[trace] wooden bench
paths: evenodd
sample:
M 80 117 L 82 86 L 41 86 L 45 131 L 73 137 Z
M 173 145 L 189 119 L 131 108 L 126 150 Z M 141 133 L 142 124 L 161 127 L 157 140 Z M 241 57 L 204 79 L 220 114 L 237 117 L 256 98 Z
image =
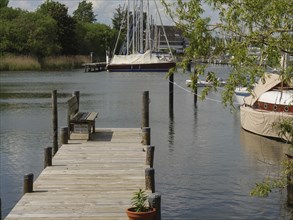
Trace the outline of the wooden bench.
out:
M 70 137 L 71 132 L 74 132 L 74 125 L 81 125 L 83 124 L 87 125 L 87 129 L 88 139 L 89 140 L 92 132 L 93 134 L 95 131 L 95 120 L 98 116 L 99 113 L 97 112 L 79 112 L 79 99 L 74 95 L 67 101 L 68 107 L 68 119 L 69 139 Z

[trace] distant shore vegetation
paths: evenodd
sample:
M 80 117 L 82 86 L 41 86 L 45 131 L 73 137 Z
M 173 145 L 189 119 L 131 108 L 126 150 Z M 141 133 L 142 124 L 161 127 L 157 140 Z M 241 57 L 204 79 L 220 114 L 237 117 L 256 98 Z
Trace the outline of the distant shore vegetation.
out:
M 74 11 L 72 16 L 68 14 L 68 7 L 57 1 L 51 0 L 47 0 L 33 12 L 31 12 L 17 8 L 8 7 L 9 0 L 0 0 L 0 71 L 29 70 L 60 70 L 65 69 L 80 68 L 82 63 L 93 61 L 94 62 L 100 62 L 105 61 L 106 51 L 109 47 L 114 47 L 118 30 L 107 25 L 103 24 L 97 22 L 93 10 L 92 3 L 84 0 L 79 3 L 78 8 Z M 92 59 L 89 55 L 92 54 Z
M 50 56 L 46 57 L 41 60 L 40 60 L 36 57 L 21 55 L 6 55 L 0 57 L 0 71 L 17 71 L 46 70 L 63 70 L 70 69 L 81 68 L 82 64 L 85 63 L 89 62 L 89 56 L 80 55 L 70 56 Z

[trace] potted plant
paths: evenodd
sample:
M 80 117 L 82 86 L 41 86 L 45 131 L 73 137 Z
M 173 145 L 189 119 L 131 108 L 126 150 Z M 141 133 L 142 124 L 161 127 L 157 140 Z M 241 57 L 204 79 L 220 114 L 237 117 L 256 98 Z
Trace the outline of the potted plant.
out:
M 128 216 L 129 220 L 153 220 L 154 216 L 155 216 L 156 212 L 155 208 L 150 208 L 146 203 L 148 197 L 143 189 L 139 189 L 139 191 L 135 192 L 133 198 L 132 196 L 131 203 L 132 207 L 127 209 L 126 212 Z

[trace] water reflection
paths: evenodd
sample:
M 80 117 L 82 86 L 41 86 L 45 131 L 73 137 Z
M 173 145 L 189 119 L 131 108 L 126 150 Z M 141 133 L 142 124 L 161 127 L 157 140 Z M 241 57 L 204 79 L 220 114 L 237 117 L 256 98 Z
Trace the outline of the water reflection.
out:
M 242 129 L 240 131 L 240 142 L 241 144 L 244 148 L 247 153 L 257 161 L 262 161 L 269 164 L 278 164 L 282 160 L 285 158 L 285 153 L 288 153 L 289 145 L 279 141 L 272 139 L 271 139 L 245 131 L 246 130 Z

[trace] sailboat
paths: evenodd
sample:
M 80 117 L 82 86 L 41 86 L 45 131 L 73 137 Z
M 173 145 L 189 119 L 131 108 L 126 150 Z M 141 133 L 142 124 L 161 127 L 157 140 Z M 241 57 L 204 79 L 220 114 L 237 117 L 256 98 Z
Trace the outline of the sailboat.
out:
M 130 5 L 128 0 L 127 3 L 127 24 L 126 45 L 126 49 L 116 56 L 115 52 L 117 44 L 117 42 L 114 51 L 115 55 L 111 58 L 107 57 L 107 70 L 110 72 L 139 72 L 143 71 L 148 72 L 167 72 L 171 68 L 176 67 L 175 59 L 171 51 L 170 47 L 164 28 L 162 24 L 162 20 L 160 14 L 158 14 L 161 22 L 161 24 L 166 40 L 170 52 L 168 54 L 159 52 L 158 49 L 158 44 L 154 38 L 156 34 L 156 26 L 153 24 L 151 24 L 149 9 L 149 1 L 147 0 L 147 12 L 146 29 L 144 34 L 143 26 L 144 22 L 143 20 L 144 16 L 143 7 L 143 0 L 140 0 L 140 4 L 137 4 L 137 1 L 133 1 L 132 24 L 130 24 Z M 157 5 L 155 0 L 154 1 L 155 5 L 158 12 L 159 13 Z M 151 32 L 151 28 L 153 29 Z
M 265 83 L 260 79 L 254 88 L 252 94 L 244 99 L 244 104 L 240 108 L 240 112 L 241 126 L 246 130 L 256 134 L 268 137 L 279 138 L 278 130 L 274 129 L 273 124 L 281 121 L 284 119 L 293 119 L 293 78 L 290 83 L 286 84 L 281 80 L 280 75 L 271 73 L 266 73 L 265 78 Z

